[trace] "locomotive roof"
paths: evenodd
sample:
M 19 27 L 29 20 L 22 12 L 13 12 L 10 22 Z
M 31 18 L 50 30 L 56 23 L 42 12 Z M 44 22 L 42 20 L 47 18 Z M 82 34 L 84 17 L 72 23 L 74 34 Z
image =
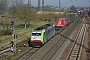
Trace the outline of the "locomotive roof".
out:
M 45 24 L 45 25 L 38 27 L 35 29 L 33 30 L 40 30 L 48 28 L 48 27 L 52 25 L 48 24 Z

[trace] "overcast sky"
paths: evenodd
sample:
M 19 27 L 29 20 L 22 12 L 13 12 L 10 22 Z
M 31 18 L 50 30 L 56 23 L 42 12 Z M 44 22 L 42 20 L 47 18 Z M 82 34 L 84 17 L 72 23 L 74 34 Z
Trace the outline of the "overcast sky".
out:
M 90 6 L 90 0 L 60 0 L 61 6 L 62 7 L 68 7 L 72 5 L 73 4 L 75 6 L 79 6 L 83 7 L 84 6 L 85 7 Z M 57 7 L 59 6 L 59 0 L 44 0 L 44 5 L 51 5 Z M 38 0 L 31 0 L 32 6 L 37 6 L 38 4 Z M 24 0 L 27 1 L 29 0 Z M 42 0 L 40 1 L 42 2 Z M 41 4 L 42 4 L 43 3 L 41 3 Z

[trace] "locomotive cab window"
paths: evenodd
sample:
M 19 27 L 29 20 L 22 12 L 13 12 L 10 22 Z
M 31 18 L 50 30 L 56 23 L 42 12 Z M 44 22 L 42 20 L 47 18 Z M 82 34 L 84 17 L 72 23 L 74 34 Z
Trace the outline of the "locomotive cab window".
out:
M 41 33 L 32 33 L 32 36 L 41 36 Z

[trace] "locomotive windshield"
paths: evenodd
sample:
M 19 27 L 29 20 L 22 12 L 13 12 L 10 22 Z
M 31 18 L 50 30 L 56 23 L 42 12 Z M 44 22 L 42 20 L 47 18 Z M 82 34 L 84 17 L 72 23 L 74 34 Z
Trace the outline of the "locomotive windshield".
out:
M 41 33 L 32 33 L 32 36 L 41 36 Z

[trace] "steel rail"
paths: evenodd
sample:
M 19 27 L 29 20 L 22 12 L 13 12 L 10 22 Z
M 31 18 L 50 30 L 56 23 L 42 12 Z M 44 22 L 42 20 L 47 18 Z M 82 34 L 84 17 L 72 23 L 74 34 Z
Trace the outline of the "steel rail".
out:
M 85 27 L 86 27 L 84 24 L 81 30 L 79 32 L 69 54 L 67 58 L 67 60 L 74 59 L 72 56 L 73 54 L 76 54 L 76 60 L 78 60 L 78 58 L 80 54 L 80 50 L 81 50 L 82 43 L 83 41 L 82 41 L 85 35 L 85 33 L 84 33 L 86 30 L 85 29 L 86 29 Z M 76 48 L 78 49 L 76 50 Z M 78 47 L 78 46 L 80 46 Z M 77 54 L 76 53 L 77 52 Z M 79 40 L 79 41 L 78 40 Z M 75 48 L 76 47 L 76 48 Z M 74 50 L 75 50 L 75 51 Z M 75 52 L 76 51 L 76 52 Z

